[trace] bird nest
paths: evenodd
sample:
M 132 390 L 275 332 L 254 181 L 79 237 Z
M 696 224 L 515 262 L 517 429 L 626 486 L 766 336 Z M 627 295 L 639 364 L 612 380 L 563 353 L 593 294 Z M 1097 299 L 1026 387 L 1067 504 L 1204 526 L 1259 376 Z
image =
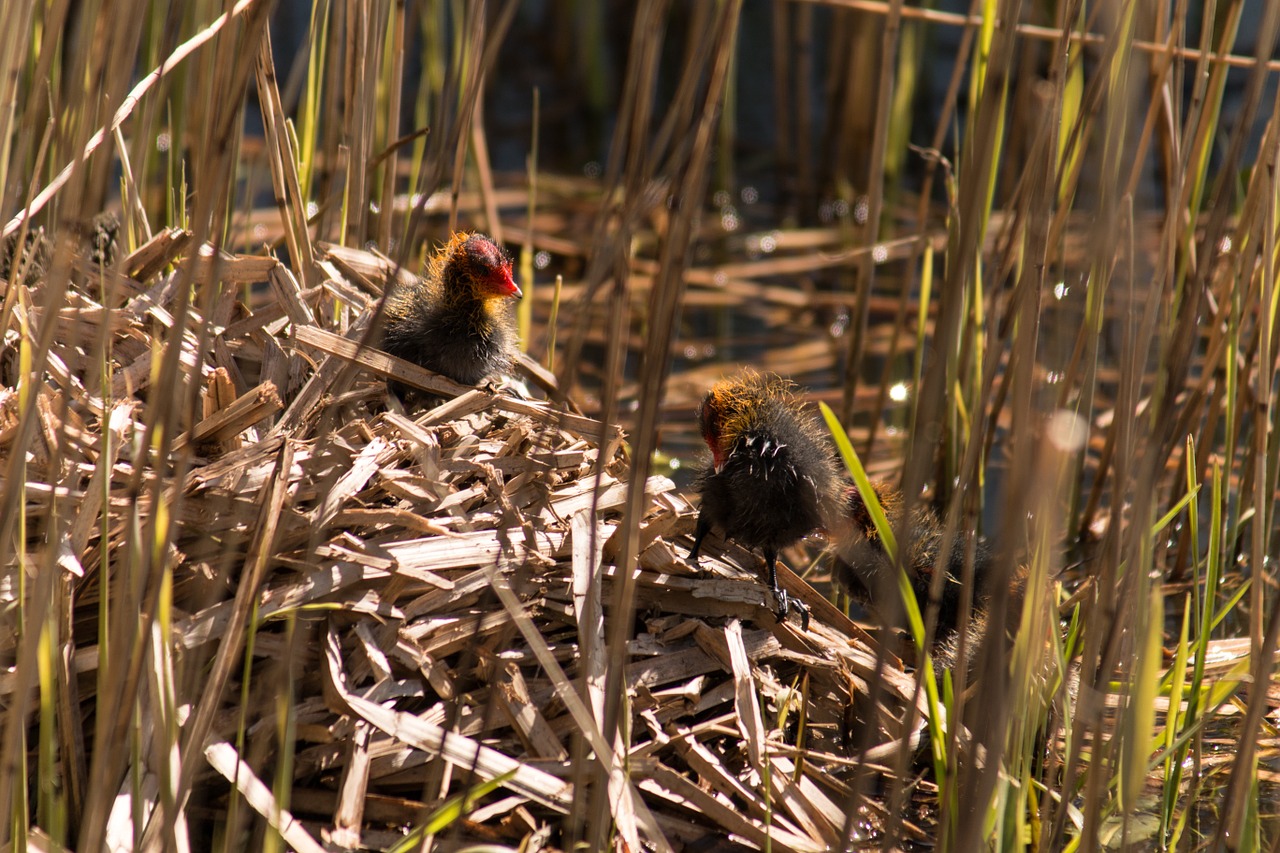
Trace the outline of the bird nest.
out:
M 69 693 L 85 729 L 61 733 L 68 786 L 84 801 L 94 749 L 115 748 L 120 760 L 94 779 L 121 793 L 114 838 L 135 838 L 134 818 L 163 814 L 171 754 L 150 748 L 168 720 L 177 725 L 179 818 L 165 830 L 181 834 L 195 821 L 223 822 L 246 803 L 300 851 L 333 844 L 388 849 L 416 827 L 530 849 L 601 837 L 580 821 L 602 807 L 627 849 L 668 849 L 716 837 L 749 847 L 812 852 L 839 845 L 857 763 L 848 743 L 855 716 L 886 749 L 915 685 L 893 660 L 879 662 L 863 631 L 783 565 L 780 584 L 812 607 L 811 628 L 776 620 L 757 556 L 712 537 L 698 570 L 685 561 L 695 512 L 669 479 L 649 476 L 635 500 L 622 431 L 575 412 L 535 366 L 525 366 L 550 399 L 532 399 L 511 389 L 468 389 L 359 344 L 391 265 L 373 254 L 329 247 L 316 257 L 324 280 L 301 282 L 275 259 L 194 251 L 181 231 L 170 229 L 106 271 L 84 261 L 72 266 L 65 307 L 41 308 L 41 283 L 22 291 L 8 331 L 4 366 L 13 377 L 19 336 L 38 341 L 44 323 L 59 323 L 39 387 L 37 436 L 26 445 L 26 540 L 33 555 L 50 548 L 67 584 Z M 160 630 L 114 652 L 139 664 L 119 669 L 128 722 L 141 721 L 140 749 L 122 750 L 99 704 L 100 638 L 125 639 L 134 613 Z M 447 399 L 425 412 L 401 412 L 385 395 L 387 377 Z M 8 454 L 22 438 L 22 393 L 0 399 L 0 440 Z M 76 368 L 96 335 L 108 338 L 106 371 Z M 873 680 L 886 699 L 874 712 L 858 705 Z M 178 404 L 184 390 L 201 403 L 194 418 Z M 15 638 L 0 641 L 6 667 L 17 658 Z M 629 578 L 618 567 L 626 553 L 636 553 Z M 608 794 L 592 807 L 588 789 Z M 613 637 L 618 619 L 633 627 Z

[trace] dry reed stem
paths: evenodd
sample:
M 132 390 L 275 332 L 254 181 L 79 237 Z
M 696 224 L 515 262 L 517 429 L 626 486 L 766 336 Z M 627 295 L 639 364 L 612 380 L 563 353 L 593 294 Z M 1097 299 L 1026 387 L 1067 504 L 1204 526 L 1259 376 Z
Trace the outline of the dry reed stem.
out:
M 1262 67 L 1269 72 L 1280 72 L 1280 60 L 1259 62 L 1256 57 L 1236 55 L 1226 51 L 1209 51 L 1192 48 L 1176 47 L 1145 40 L 1135 39 L 1130 43 L 1133 50 L 1154 55 L 1170 53 L 1180 59 L 1205 61 L 1211 64 L 1242 68 Z M 1037 40 L 1057 42 L 1066 39 L 1073 43 L 1098 45 L 1106 44 L 1110 37 L 1102 34 L 1081 32 L 1018 22 L 1012 29 L 1015 34 Z M 900 12 L 903 19 L 973 29 L 983 26 L 983 16 L 975 14 L 967 15 L 905 5 Z M 802 0 L 808 4 L 854 10 L 885 16 L 891 15 L 894 0 Z
M 93 134 L 85 144 L 76 161 L 68 164 L 25 207 L 23 211 L 6 223 L 0 235 L 7 237 L 16 231 L 30 217 L 41 210 L 71 178 L 75 169 L 80 162 L 87 160 L 106 139 L 108 134 L 117 130 L 132 113 L 147 92 L 162 79 L 169 75 L 189 57 L 212 39 L 231 22 L 241 16 L 253 6 L 257 0 L 240 0 L 229 12 L 219 16 L 202 31 L 178 47 L 154 70 L 135 85 L 113 116 L 110 123 Z

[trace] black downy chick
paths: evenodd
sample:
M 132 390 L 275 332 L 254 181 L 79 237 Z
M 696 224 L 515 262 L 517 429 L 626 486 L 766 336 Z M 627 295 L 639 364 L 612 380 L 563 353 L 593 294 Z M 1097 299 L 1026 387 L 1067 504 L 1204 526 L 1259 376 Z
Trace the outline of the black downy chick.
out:
M 701 434 L 712 454 L 712 465 L 699 475 L 696 486 L 701 495 L 701 506 L 690 559 L 695 565 L 704 537 L 715 527 L 748 548 L 760 548 L 767 565 L 767 581 L 777 601 L 777 616 L 782 621 L 793 606 L 801 612 L 803 629 L 808 629 L 809 608 L 778 587 L 776 565 L 778 551 L 823 527 L 840 513 L 840 495 L 834 457 L 826 432 L 794 397 L 790 381 L 749 371 L 717 383 L 704 396 L 697 413 Z
M 512 262 L 509 256 L 487 236 L 477 233 L 458 233 L 432 257 L 426 276 L 410 287 L 396 287 L 387 298 L 382 347 L 387 352 L 469 386 L 495 378 L 509 368 L 516 355 L 517 333 L 508 300 L 523 295 L 512 275 Z
M 901 612 L 895 601 L 899 595 L 895 565 L 884 549 L 866 505 L 856 488 L 849 486 L 845 494 L 846 516 L 839 535 L 833 543 L 833 577 L 858 601 L 883 620 L 886 613 Z M 947 534 L 946 527 L 932 510 L 921 503 L 914 508 L 908 523 L 903 525 L 904 502 L 899 490 L 885 483 L 871 484 L 897 539 L 900 560 L 907 573 L 922 615 L 929 605 L 932 581 Z M 965 536 L 955 535 L 942 566 L 946 572 L 938 601 L 938 620 L 931 652 L 937 672 L 954 667 L 958 662 L 966 548 Z M 990 585 L 993 572 L 993 556 L 984 539 L 977 540 L 973 557 L 973 607 L 966 632 L 970 654 L 980 646 L 990 620 Z M 1025 575 L 1017 573 L 1009 586 L 1011 606 L 1020 606 L 1025 589 Z M 892 605 L 883 596 L 893 596 Z

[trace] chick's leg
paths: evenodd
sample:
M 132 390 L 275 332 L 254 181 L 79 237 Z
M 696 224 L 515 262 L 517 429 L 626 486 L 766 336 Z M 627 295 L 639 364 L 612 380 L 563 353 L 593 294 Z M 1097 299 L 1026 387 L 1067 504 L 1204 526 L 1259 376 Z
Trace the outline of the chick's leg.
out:
M 705 511 L 700 511 L 697 522 L 693 546 L 690 551 L 688 557 L 689 561 L 696 567 L 698 563 L 698 557 L 702 543 L 705 537 L 710 531 L 712 525 Z
M 793 607 L 800 613 L 802 630 L 808 631 L 810 619 L 810 608 L 798 599 L 794 598 L 780 588 L 777 578 L 777 551 L 772 549 L 768 549 L 764 551 L 767 568 L 767 579 L 768 583 L 777 603 L 776 615 L 779 622 L 783 621 Z

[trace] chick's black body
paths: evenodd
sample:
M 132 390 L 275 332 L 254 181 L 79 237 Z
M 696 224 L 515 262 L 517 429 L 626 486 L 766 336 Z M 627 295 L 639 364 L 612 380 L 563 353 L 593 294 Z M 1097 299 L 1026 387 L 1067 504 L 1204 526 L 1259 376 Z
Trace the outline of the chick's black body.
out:
M 833 575 L 855 599 L 882 618 L 888 612 L 898 611 L 897 567 L 885 551 L 863 499 L 854 487 L 846 490 L 846 516 L 841 534 L 834 545 Z M 940 519 L 926 506 L 916 506 L 905 525 L 903 501 L 897 490 L 882 482 L 872 486 L 897 539 L 901 560 L 922 613 L 931 603 L 933 577 L 946 544 L 947 532 Z M 967 543 L 964 535 L 954 535 L 941 567 L 946 572 L 937 601 L 938 616 L 932 652 L 937 670 L 953 668 L 958 658 L 963 599 Z M 993 557 L 984 539 L 978 539 L 974 545 L 971 602 L 975 605 L 968 622 L 968 649 L 976 649 L 985 635 L 990 616 L 989 607 Z M 1020 603 L 1024 580 L 1018 575 L 1009 588 L 1015 603 Z
M 846 493 L 849 528 L 836 544 L 835 576 L 854 596 L 874 608 L 880 589 L 897 596 L 895 567 L 883 547 L 862 497 L 855 488 L 850 487 Z M 872 485 L 898 540 L 903 565 L 907 568 L 912 587 L 922 609 L 929 604 L 932 581 L 939 555 L 946 544 L 946 528 L 931 510 L 922 506 L 915 507 L 908 524 L 902 525 L 903 503 L 901 496 L 887 484 L 877 483 Z M 954 535 L 942 567 L 946 572 L 939 599 L 939 632 L 953 629 L 958 621 L 966 552 L 965 536 Z M 990 566 L 990 554 L 983 539 L 976 544 L 972 577 L 978 594 L 984 593 Z
M 515 355 L 517 337 L 507 299 L 522 295 L 511 274 L 511 259 L 489 238 L 482 234 L 458 234 L 432 259 L 428 275 L 414 286 L 397 288 L 388 298 L 382 344 L 384 350 L 468 386 L 493 378 L 509 368 Z
M 475 385 L 501 372 L 510 365 L 514 334 L 502 324 L 487 324 L 470 311 L 451 311 L 441 305 L 419 313 L 407 313 L 403 322 L 389 324 L 382 346 L 389 353 L 413 362 L 465 385 Z
M 704 537 L 714 528 L 749 548 L 760 548 L 765 558 L 769 584 L 778 602 L 778 617 L 783 619 L 794 602 L 777 584 L 776 565 L 778 551 L 828 523 L 839 504 L 833 455 L 822 430 L 791 396 L 789 382 L 748 372 L 739 378 L 720 382 L 709 391 L 699 408 L 698 419 L 703 437 L 712 453 L 712 465 L 701 474 L 696 485 L 702 500 L 691 558 L 695 563 Z M 808 624 L 808 608 L 797 601 L 804 625 Z
M 760 548 L 766 555 L 777 552 L 823 525 L 823 499 L 815 478 L 805 471 L 810 467 L 796 458 L 806 456 L 806 448 L 781 441 L 773 428 L 758 428 L 743 434 L 719 470 L 709 468 L 701 474 L 697 484 L 702 497 L 699 526 L 703 528 L 716 527 L 749 548 Z

